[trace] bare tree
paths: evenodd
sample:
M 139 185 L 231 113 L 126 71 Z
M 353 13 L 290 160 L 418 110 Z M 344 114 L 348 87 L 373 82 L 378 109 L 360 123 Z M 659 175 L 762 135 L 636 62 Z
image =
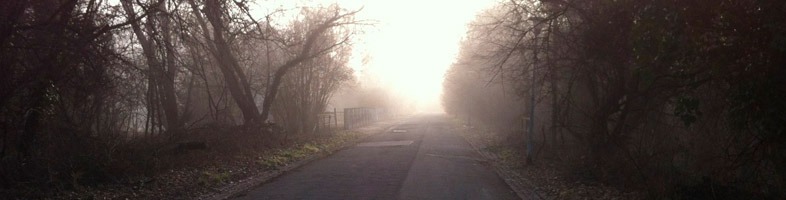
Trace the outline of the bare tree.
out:
M 216 49 L 213 53 L 217 60 L 232 95 L 235 101 L 243 113 L 245 124 L 258 124 L 267 120 L 272 106 L 284 76 L 293 68 L 305 61 L 309 60 L 326 52 L 335 47 L 343 44 L 343 42 L 327 46 L 323 49 L 314 48 L 320 36 L 331 29 L 337 27 L 352 24 L 350 17 L 359 11 L 343 13 L 338 9 L 330 16 L 324 19 L 316 26 L 308 31 L 306 36 L 302 42 L 299 52 L 292 58 L 276 68 L 269 86 L 266 89 L 265 96 L 261 106 L 262 111 L 260 112 L 254 100 L 249 81 L 246 75 L 232 51 L 230 45 L 225 37 L 227 33 L 226 27 L 229 23 L 224 21 L 224 17 L 227 10 L 222 8 L 226 6 L 221 1 L 215 0 L 206 0 L 204 12 L 213 29 L 213 45 Z
M 167 131 L 174 132 L 178 131 L 182 126 L 182 122 L 178 116 L 178 105 L 175 90 L 175 80 L 177 69 L 175 62 L 175 54 L 171 32 L 171 18 L 167 5 L 167 1 L 160 0 L 150 5 L 140 5 L 146 13 L 153 12 L 144 21 L 146 26 L 143 28 L 140 24 L 140 20 L 135 20 L 131 25 L 133 32 L 140 44 L 148 67 L 148 98 L 149 104 L 148 113 L 157 113 L 157 105 L 161 106 L 166 118 L 166 127 Z M 131 0 L 122 0 L 121 3 L 129 19 L 134 19 L 138 18 Z
M 289 74 L 282 81 L 281 89 L 275 104 L 274 115 L 278 122 L 282 122 L 291 133 L 305 133 L 312 132 L 316 127 L 317 115 L 325 110 L 329 99 L 343 84 L 352 78 L 351 69 L 346 66 L 351 53 L 351 48 L 347 46 L 331 47 L 328 45 L 344 44 L 349 38 L 351 32 L 341 32 L 333 30 L 319 36 L 318 40 L 314 47 L 318 49 L 330 49 L 329 51 L 302 63 L 298 67 L 291 69 Z M 304 13 L 305 17 L 302 21 L 294 22 L 289 34 L 295 41 L 307 37 L 305 33 L 315 25 L 320 25 L 320 17 L 331 14 L 335 8 L 318 8 Z

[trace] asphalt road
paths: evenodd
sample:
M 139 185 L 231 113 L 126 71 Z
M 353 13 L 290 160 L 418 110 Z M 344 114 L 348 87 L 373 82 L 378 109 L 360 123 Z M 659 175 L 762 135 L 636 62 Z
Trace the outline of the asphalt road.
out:
M 492 170 L 461 136 L 450 131 L 450 125 L 442 115 L 422 115 L 410 118 L 396 125 L 390 130 L 384 133 L 375 135 L 354 147 L 343 150 L 323 159 L 312 162 L 272 180 L 251 191 L 244 194 L 236 199 L 414 199 L 518 199 L 514 192 Z

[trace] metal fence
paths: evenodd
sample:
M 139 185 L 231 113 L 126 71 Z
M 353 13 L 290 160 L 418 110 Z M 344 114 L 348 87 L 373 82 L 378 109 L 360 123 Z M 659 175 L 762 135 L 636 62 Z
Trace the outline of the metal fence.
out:
M 379 108 L 360 107 L 356 108 L 346 108 L 341 112 L 334 108 L 332 112 L 325 112 L 318 114 L 318 122 L 316 127 L 318 132 L 327 132 L 340 129 L 350 129 L 360 127 L 386 118 L 389 116 L 385 108 Z
M 318 120 L 317 127 L 316 127 L 318 132 L 325 131 L 331 131 L 337 129 L 343 128 L 344 121 L 342 116 L 345 113 L 341 112 L 337 112 L 337 109 L 334 108 L 333 112 L 325 112 L 318 114 Z
M 344 108 L 343 122 L 344 121 L 343 125 L 345 129 L 350 129 L 362 126 L 378 121 L 387 117 L 386 109 L 381 108 L 358 107 L 360 108 Z

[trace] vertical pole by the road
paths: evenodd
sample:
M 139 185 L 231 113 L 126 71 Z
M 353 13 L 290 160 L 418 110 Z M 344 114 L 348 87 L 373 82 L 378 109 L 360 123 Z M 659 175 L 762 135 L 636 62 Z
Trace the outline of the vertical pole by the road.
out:
M 344 108 L 343 118 L 344 122 L 344 129 L 347 130 L 349 129 L 349 118 L 348 120 L 349 112 L 349 108 Z
M 338 124 L 337 120 L 338 120 L 337 114 L 337 110 L 334 106 L 334 113 L 333 111 L 334 118 L 334 122 L 336 130 L 338 128 Z
M 535 95 L 536 81 L 535 72 L 537 67 L 538 61 L 538 48 L 536 44 L 533 54 L 533 62 L 531 71 L 530 100 L 530 110 L 529 108 L 530 119 L 528 120 L 528 124 L 526 154 L 526 162 L 528 165 L 533 163 L 533 154 L 534 146 L 533 142 L 534 138 L 535 104 Z M 538 36 L 540 32 L 541 24 L 540 20 L 537 19 L 533 20 L 535 26 L 533 31 L 534 35 L 534 39 L 537 42 Z

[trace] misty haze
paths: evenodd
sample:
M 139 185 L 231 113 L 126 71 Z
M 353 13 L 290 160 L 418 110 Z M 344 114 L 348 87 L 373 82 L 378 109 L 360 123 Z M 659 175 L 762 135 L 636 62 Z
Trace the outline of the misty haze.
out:
M 786 199 L 786 2 L 779 0 L 468 0 L 0 0 L 0 199 L 409 199 Z

